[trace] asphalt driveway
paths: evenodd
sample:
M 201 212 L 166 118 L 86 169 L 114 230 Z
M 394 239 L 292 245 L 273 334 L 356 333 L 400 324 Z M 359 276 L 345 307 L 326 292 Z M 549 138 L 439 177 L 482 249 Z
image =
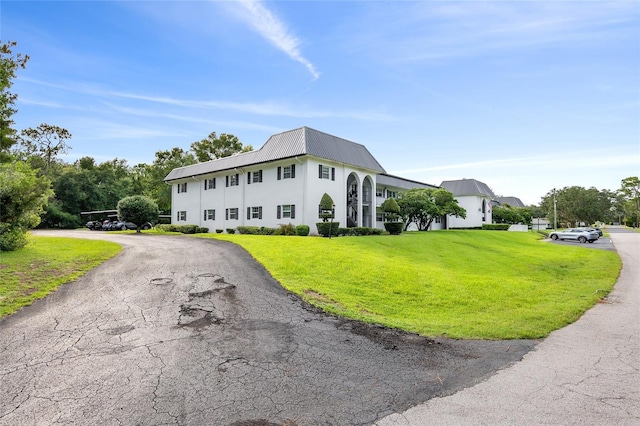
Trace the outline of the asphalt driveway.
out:
M 284 289 L 240 247 L 224 242 L 183 237 L 113 234 L 85 231 L 37 231 L 38 235 L 51 235 L 109 239 L 124 245 L 122 253 L 73 283 L 67 284 L 51 295 L 0 322 L 0 425 L 98 424 L 183 425 L 369 425 L 390 414 L 403 411 L 436 396 L 449 395 L 481 381 L 522 358 L 538 341 L 475 341 L 435 340 L 328 316 L 307 305 Z

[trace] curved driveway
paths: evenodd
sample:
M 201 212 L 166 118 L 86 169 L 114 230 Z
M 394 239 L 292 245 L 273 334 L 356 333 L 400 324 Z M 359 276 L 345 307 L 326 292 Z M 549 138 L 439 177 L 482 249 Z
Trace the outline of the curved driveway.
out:
M 450 396 L 432 399 L 401 414 L 393 414 L 375 424 L 379 426 L 438 425 L 640 425 L 640 234 L 630 232 L 624 228 L 608 227 L 608 231 L 623 262 L 623 267 L 615 288 L 605 299 L 583 315 L 578 321 L 553 333 L 518 363 L 499 372 L 488 380 Z
M 75 231 L 71 232 L 38 231 L 38 235 L 50 235 L 108 239 L 123 244 L 123 252 L 75 282 L 63 286 L 46 298 L 0 321 L 0 425 L 48 425 L 52 424 L 143 425 L 347 425 L 370 424 L 396 412 L 400 412 L 436 396 L 449 395 L 481 381 L 514 362 L 536 345 L 536 341 L 473 341 L 433 340 L 327 316 L 302 303 L 299 298 L 282 289 L 246 252 L 233 244 L 196 238 Z

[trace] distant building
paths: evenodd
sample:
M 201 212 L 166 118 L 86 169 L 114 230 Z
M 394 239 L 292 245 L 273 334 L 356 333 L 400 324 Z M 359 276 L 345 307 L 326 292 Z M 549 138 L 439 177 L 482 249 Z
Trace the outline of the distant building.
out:
M 485 183 L 472 179 L 443 181 L 440 186 L 453 194 L 459 205 L 466 210 L 466 218 L 457 217 L 449 215 L 446 220 L 448 229 L 459 228 L 479 228 L 485 223 L 492 224 L 491 203 L 496 197 L 492 190 Z
M 502 205 L 507 204 L 511 206 L 512 207 L 526 207 L 524 203 L 518 198 L 513 196 L 508 196 L 506 197 L 497 197 L 495 201 L 497 201 L 497 205 Z

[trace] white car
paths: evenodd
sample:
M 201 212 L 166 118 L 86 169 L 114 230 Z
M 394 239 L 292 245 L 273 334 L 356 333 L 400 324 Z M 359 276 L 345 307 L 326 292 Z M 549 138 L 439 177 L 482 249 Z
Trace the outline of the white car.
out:
M 574 240 L 583 243 L 587 242 L 592 243 L 597 240 L 599 236 L 598 236 L 597 232 L 592 233 L 583 229 L 570 228 L 560 231 L 555 231 L 550 233 L 549 236 L 552 240 Z

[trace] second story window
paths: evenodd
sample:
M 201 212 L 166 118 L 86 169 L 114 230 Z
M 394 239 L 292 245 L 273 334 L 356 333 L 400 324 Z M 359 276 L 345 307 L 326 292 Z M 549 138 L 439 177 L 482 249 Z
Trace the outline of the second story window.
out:
M 177 192 L 180 193 L 186 193 L 187 191 L 187 184 L 186 182 L 184 183 L 179 183 L 178 185 Z
M 322 179 L 330 179 L 335 181 L 335 169 L 336 168 L 327 166 L 321 165 L 319 165 L 319 178 Z
M 262 170 L 257 170 L 259 171 L 249 172 L 247 175 L 247 183 L 249 184 L 262 182 Z
M 239 184 L 239 174 L 233 174 L 235 175 L 230 175 L 226 176 L 226 185 L 227 187 L 232 186 L 238 186 Z
M 216 180 L 215 178 L 211 178 L 209 179 L 205 179 L 204 184 L 204 189 L 206 190 L 215 189 L 216 187 Z

